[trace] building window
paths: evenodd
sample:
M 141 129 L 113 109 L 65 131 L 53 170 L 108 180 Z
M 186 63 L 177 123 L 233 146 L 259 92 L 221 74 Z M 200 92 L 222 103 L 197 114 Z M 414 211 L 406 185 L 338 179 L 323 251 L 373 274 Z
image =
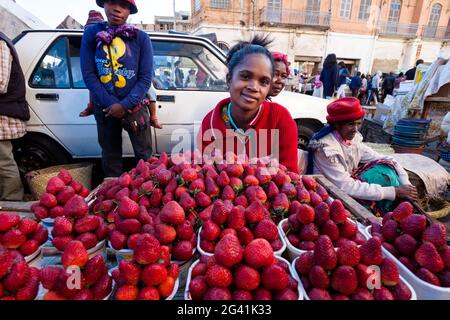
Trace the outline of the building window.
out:
M 371 0 L 361 0 L 360 8 L 359 10 L 359 14 L 358 18 L 361 20 L 368 20 L 370 15 Z
M 391 2 L 389 14 L 388 22 L 392 24 L 394 24 L 398 23 L 400 16 L 401 5 L 401 1 L 399 0 L 392 0 Z
M 269 20 L 272 22 L 281 22 L 281 16 L 282 4 L 282 0 L 268 0 L 267 3 L 267 9 Z
M 221 9 L 225 9 L 229 7 L 229 0 L 211 0 L 210 3 L 210 7 L 212 8 Z
M 438 25 L 442 9 L 442 6 L 439 4 L 434 4 L 432 7 L 428 25 L 430 27 L 437 27 Z
M 320 4 L 320 0 L 307 0 L 306 13 L 306 24 L 311 25 L 318 24 L 319 22 Z
M 341 2 L 340 13 L 340 17 L 342 18 L 349 19 L 351 15 L 352 0 L 342 0 Z
M 201 10 L 201 0 L 195 0 L 194 7 L 195 12 L 197 12 Z

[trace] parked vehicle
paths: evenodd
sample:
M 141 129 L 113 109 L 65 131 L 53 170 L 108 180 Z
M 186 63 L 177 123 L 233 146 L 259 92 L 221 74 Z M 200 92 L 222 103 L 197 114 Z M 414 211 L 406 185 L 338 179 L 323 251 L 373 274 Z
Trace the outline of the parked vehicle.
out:
M 82 30 L 33 30 L 24 32 L 14 40 L 19 55 L 27 83 L 27 98 L 31 111 L 31 118 L 27 125 L 28 132 L 23 138 L 16 141 L 14 151 L 16 159 L 22 172 L 83 158 L 101 158 L 101 150 L 98 144 L 95 117 L 79 118 L 78 113 L 84 109 L 88 101 L 88 91 L 85 86 L 80 69 L 80 51 Z M 157 92 L 157 114 L 163 130 L 153 130 L 153 150 L 158 153 L 169 152 L 184 139 L 184 143 L 192 148 L 195 144 L 194 133 L 199 128 L 203 118 L 215 105 L 219 100 L 227 97 L 225 54 L 209 40 L 201 37 L 177 34 L 149 33 L 154 47 L 154 66 L 155 72 L 154 85 Z M 305 148 L 312 134 L 324 126 L 326 114 L 326 100 L 290 92 L 284 92 L 273 100 L 287 107 L 298 124 L 298 137 L 299 147 Z M 180 59 L 183 72 L 195 71 L 197 81 L 196 85 L 176 87 L 174 83 L 174 63 Z M 128 136 L 123 132 L 123 152 L 125 157 L 133 157 L 133 152 Z

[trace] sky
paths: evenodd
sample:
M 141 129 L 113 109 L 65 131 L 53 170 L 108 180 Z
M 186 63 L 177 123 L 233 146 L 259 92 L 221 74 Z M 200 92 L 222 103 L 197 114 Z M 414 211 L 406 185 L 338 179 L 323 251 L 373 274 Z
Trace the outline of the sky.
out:
M 97 6 L 94 0 L 16 0 L 17 3 L 47 24 L 51 27 L 55 27 L 63 21 L 67 15 L 70 15 L 83 25 L 84 25 L 87 19 L 89 10 L 93 9 L 98 10 L 105 16 L 103 9 Z M 130 15 L 129 22 L 136 23 L 154 23 L 154 15 L 164 15 L 173 16 L 173 0 L 135 0 L 139 12 L 134 15 Z M 176 11 L 190 11 L 190 6 L 191 0 L 176 0 Z

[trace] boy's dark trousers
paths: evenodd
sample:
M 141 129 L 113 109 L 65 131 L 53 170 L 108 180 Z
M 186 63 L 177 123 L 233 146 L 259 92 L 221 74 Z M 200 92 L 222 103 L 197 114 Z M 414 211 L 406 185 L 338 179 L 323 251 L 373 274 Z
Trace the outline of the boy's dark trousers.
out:
M 97 123 L 98 140 L 102 150 L 102 164 L 105 177 L 118 177 L 123 173 L 122 152 L 122 120 L 110 116 L 106 117 L 100 106 L 96 105 L 94 109 L 95 118 Z M 132 132 L 128 132 L 134 152 L 136 160 L 137 162 L 141 159 L 146 160 L 152 155 L 151 136 L 151 128 L 149 125 L 146 129 L 137 134 Z

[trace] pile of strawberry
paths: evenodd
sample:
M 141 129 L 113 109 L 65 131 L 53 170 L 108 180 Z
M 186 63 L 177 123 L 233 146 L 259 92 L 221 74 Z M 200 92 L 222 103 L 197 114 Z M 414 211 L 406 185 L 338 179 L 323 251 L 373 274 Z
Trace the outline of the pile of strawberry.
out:
M 170 262 L 170 254 L 168 246 L 162 246 L 156 238 L 149 234 L 142 234 L 138 239 L 135 247 L 133 251 L 133 258 L 131 261 L 123 260 L 119 262 L 119 268 L 112 272 L 112 276 L 117 284 L 118 288 L 115 294 L 115 300 L 158 300 L 167 298 L 173 293 L 179 273 L 178 263 Z
M 11 251 L 0 245 L 0 300 L 34 300 L 37 296 L 39 285 L 39 270 L 34 267 L 29 267 L 21 254 L 17 251 Z
M 381 241 L 373 237 L 359 247 L 356 242 L 346 239 L 336 251 L 329 236 L 321 235 L 316 243 L 315 249 L 301 254 L 295 261 L 295 268 L 308 295 L 311 300 L 409 300 L 413 294 L 405 283 L 401 282 L 397 266 L 394 261 L 383 257 Z M 378 279 L 375 271 L 374 266 L 379 267 Z
M 279 236 L 277 225 L 271 220 L 269 215 L 265 215 L 265 209 L 263 205 L 260 201 L 254 201 L 251 205 L 246 208 L 240 205 L 227 208 L 222 200 L 215 200 L 212 210 L 210 218 L 203 222 L 202 230 L 200 233 L 200 248 L 204 251 L 211 254 L 214 252 L 217 242 L 227 234 L 232 234 L 236 236 L 244 247 L 256 238 L 262 238 L 267 240 L 271 244 L 273 251 L 278 251 L 283 248 L 283 243 Z
M 371 230 L 372 236 L 383 242 L 383 247 L 391 253 L 410 270 L 417 275 L 420 279 L 437 286 L 450 287 L 450 248 L 447 244 L 447 234 L 445 225 L 438 222 L 434 222 L 427 226 L 427 220 L 425 216 L 420 214 L 414 214 L 412 205 L 408 202 L 403 202 L 392 211 L 383 217 L 382 225 L 378 224 L 373 224 Z
M 63 267 L 55 266 L 47 266 L 40 270 L 40 278 L 42 285 L 47 291 L 43 297 L 44 300 L 101 300 L 107 297 L 112 291 L 112 280 L 107 271 L 107 267 L 103 258 L 101 255 L 97 255 L 90 259 L 84 245 L 79 241 L 74 240 L 68 243 L 64 251 L 62 258 L 62 263 Z M 73 280 L 74 275 L 66 269 L 70 267 L 79 267 L 80 273 L 79 284 L 77 279 Z
M 287 240 L 295 247 L 302 250 L 314 250 L 316 243 L 321 235 L 327 235 L 331 240 L 335 247 L 339 247 L 347 239 L 354 241 L 358 244 L 363 244 L 366 240 L 363 235 L 359 232 L 356 224 L 348 219 L 352 216 L 345 208 L 340 200 L 334 200 L 329 204 L 318 200 L 313 202 L 313 201 L 301 203 L 297 201 L 293 201 L 290 208 L 288 220 L 282 227 L 287 236 Z M 299 191 L 304 194 L 303 199 L 307 196 L 307 192 Z
M 264 239 L 256 239 L 252 241 L 243 249 L 238 238 L 232 234 L 227 234 L 216 244 L 214 256 L 202 256 L 191 270 L 191 281 L 187 284 L 191 300 L 298 300 L 298 282 L 291 276 L 288 264 L 275 257 L 273 250 L 269 242 Z
M 18 250 L 24 256 L 29 256 L 38 250 L 40 246 L 46 242 L 48 238 L 48 230 L 42 225 L 30 218 L 25 218 L 21 219 L 20 216 L 12 213 L 0 213 L 0 245 L 2 245 L 8 249 L 13 250 Z
M 89 190 L 83 186 L 80 182 L 74 180 L 67 170 L 63 169 L 59 173 L 58 175 L 50 179 L 47 183 L 46 192 L 40 196 L 40 201 L 32 205 L 31 209 L 35 216 L 39 220 L 50 218 L 54 219 L 57 217 L 65 215 L 64 208 L 67 202 L 76 195 L 77 195 L 83 199 L 89 195 Z

